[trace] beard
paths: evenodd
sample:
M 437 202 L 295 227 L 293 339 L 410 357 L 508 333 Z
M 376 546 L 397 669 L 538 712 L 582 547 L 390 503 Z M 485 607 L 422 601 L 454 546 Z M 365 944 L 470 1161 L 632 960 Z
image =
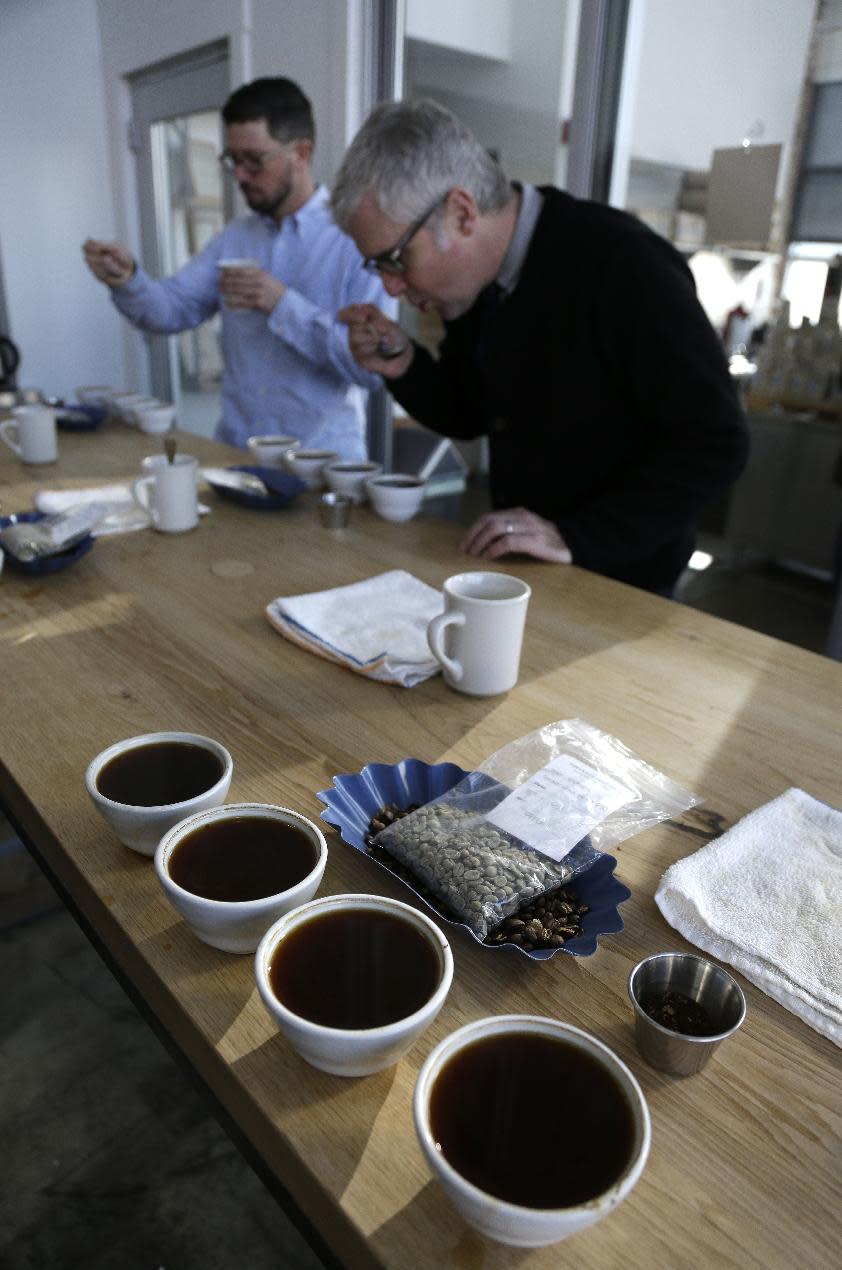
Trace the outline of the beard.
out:
M 240 190 L 248 205 L 252 210 L 261 214 L 273 217 L 282 209 L 289 199 L 292 192 L 292 181 L 287 177 L 281 184 L 277 185 L 273 191 L 269 192 L 251 188 L 248 183 L 240 183 Z

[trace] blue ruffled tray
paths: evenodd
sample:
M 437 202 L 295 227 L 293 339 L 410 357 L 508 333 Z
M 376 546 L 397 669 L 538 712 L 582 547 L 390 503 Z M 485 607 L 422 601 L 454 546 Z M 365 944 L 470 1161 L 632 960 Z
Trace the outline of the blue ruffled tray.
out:
M 274 467 L 262 466 L 235 465 L 228 470 L 251 474 L 263 481 L 270 493 L 266 496 L 242 490 L 238 490 L 226 485 L 214 483 L 212 479 L 206 478 L 216 493 L 221 497 L 242 506 L 258 510 L 276 510 L 286 506 L 301 492 L 308 487 L 298 477 Z
M 54 555 L 29 561 L 19 560 L 8 548 L 4 553 L 6 562 L 11 569 L 28 575 L 50 575 L 61 571 L 73 564 L 90 551 L 94 544 L 94 537 L 89 534 L 68 550 Z M 45 514 L 35 511 L 18 513 L 14 516 L 0 517 L 0 530 L 14 523 L 33 523 L 43 519 Z
M 320 817 L 338 830 L 344 842 L 365 855 L 380 867 L 398 876 L 388 865 L 369 853 L 365 841 L 371 818 L 384 806 L 392 804 L 400 808 L 428 802 L 444 794 L 469 774 L 454 763 L 428 764 L 418 759 L 408 758 L 395 765 L 368 764 L 359 773 L 334 776 L 332 788 L 318 792 L 317 796 L 326 806 Z M 617 907 L 631 896 L 630 889 L 615 878 L 616 858 L 602 853 L 594 863 L 568 883 L 589 911 L 582 918 L 583 933 L 557 948 L 527 951 L 514 944 L 486 944 L 465 924 L 445 917 L 432 902 L 403 879 L 398 878 L 443 921 L 466 932 L 485 949 L 519 954 L 533 960 L 546 960 L 560 952 L 584 957 L 595 953 L 599 935 L 620 932 L 624 926 Z M 478 781 L 487 785 L 488 779 L 477 773 Z
M 95 430 L 100 427 L 108 413 L 105 407 L 84 404 L 72 403 L 66 406 L 56 408 L 56 425 L 61 430 L 77 432 Z

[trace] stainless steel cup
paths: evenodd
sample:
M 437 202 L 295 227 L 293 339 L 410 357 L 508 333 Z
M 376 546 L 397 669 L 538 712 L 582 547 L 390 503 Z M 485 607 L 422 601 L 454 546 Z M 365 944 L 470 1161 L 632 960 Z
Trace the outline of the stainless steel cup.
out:
M 635 1036 L 639 1051 L 646 1061 L 660 1070 L 679 1076 L 693 1075 L 701 1069 L 719 1044 L 738 1030 L 746 1015 L 745 997 L 735 979 L 719 966 L 697 955 L 675 952 L 652 955 L 637 964 L 629 975 L 628 990 L 635 1016 Z M 656 1022 L 644 1009 L 649 1000 L 668 991 L 680 993 L 703 1008 L 715 1032 L 708 1036 L 697 1036 L 675 1031 Z
M 327 528 L 337 529 L 346 527 L 349 521 L 352 502 L 351 497 L 333 492 L 322 494 L 319 501 L 319 510 L 322 525 Z

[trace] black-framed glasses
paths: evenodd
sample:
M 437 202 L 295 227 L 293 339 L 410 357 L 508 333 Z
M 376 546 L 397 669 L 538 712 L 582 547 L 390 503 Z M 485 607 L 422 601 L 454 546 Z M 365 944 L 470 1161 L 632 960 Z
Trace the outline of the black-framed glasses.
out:
M 248 173 L 253 175 L 262 170 L 268 160 L 284 152 L 288 147 L 289 143 L 261 152 L 251 152 L 235 153 L 225 150 L 218 156 L 220 164 L 226 171 L 233 172 L 239 167 L 244 168 Z
M 395 275 L 401 275 L 405 272 L 406 266 L 402 256 L 410 242 L 449 195 L 450 190 L 439 196 L 407 229 L 393 248 L 372 257 L 367 257 L 364 261 L 364 266 L 368 271 Z

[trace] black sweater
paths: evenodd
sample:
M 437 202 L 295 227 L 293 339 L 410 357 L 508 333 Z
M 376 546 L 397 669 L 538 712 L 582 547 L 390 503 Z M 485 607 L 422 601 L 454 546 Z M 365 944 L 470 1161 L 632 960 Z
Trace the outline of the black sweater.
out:
M 517 287 L 498 309 L 483 342 L 482 368 L 477 362 L 480 304 L 447 326 L 438 362 L 419 347 L 407 373 L 387 386 L 410 415 L 437 432 L 455 438 L 490 436 L 490 495 L 495 508 L 525 506 L 558 525 L 577 565 L 653 590 L 672 586 L 693 550 L 693 525 L 702 507 L 736 480 L 747 458 L 748 432 L 719 341 L 696 297 L 692 273 L 671 245 L 627 214 L 604 205 L 582 201 L 549 187 L 541 189 L 544 201 Z

